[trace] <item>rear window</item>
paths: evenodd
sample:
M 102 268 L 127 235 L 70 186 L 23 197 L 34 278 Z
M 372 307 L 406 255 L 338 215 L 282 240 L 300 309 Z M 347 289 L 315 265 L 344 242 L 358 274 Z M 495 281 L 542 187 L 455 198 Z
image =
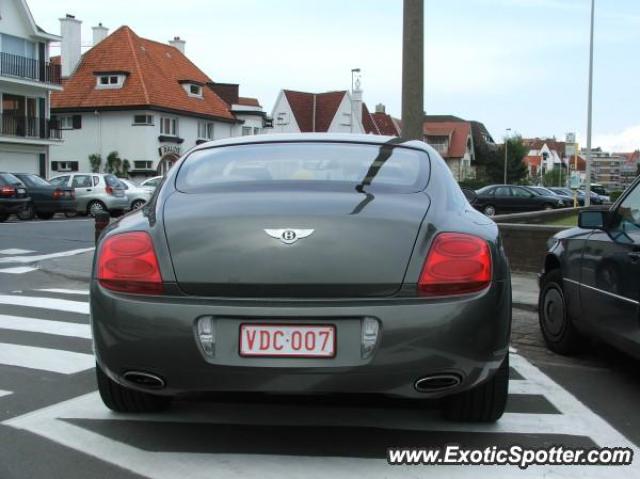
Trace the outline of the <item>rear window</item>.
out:
M 178 190 L 189 193 L 217 189 L 240 187 L 281 187 L 292 186 L 313 189 L 343 189 L 386 190 L 400 192 L 411 192 L 423 190 L 427 183 L 429 160 L 425 152 L 399 146 L 346 143 L 299 142 L 295 143 L 275 143 L 240 145 L 199 150 L 189 155 L 181 166 L 176 182 Z
M 15 176 L 13 174 L 7 173 L 0 173 L 0 185 L 17 185 L 24 186 L 22 182 Z
M 29 186 L 33 187 L 38 186 L 50 186 L 50 183 L 41 177 L 37 175 L 21 175 L 19 178 L 25 183 Z
M 116 176 L 112 175 L 105 175 L 104 179 L 107 185 L 113 188 L 124 188 L 124 186 Z

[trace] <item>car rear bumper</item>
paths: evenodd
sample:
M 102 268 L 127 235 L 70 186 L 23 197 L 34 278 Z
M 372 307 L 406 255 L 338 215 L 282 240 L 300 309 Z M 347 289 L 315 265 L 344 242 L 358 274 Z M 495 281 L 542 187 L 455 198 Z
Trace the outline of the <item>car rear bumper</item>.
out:
M 369 393 L 412 398 L 438 397 L 468 389 L 487 379 L 498 367 L 508 352 L 511 315 L 511 291 L 509 282 L 495 282 L 488 290 L 470 297 L 445 300 L 397 299 L 348 301 L 278 302 L 236 301 L 178 297 L 141 297 L 113 293 L 104 289 L 94 279 L 91 289 L 91 311 L 95 350 L 98 363 L 112 379 L 131 388 L 146 390 L 123 379 L 124 372 L 137 371 L 158 375 L 166 384 L 154 393 L 171 395 L 202 392 L 259 392 L 285 394 Z M 308 324 L 336 324 L 337 346 L 336 357 L 328 359 L 270 358 L 239 357 L 239 325 L 246 322 Z M 216 317 L 216 357 L 207 358 L 198 343 L 195 331 L 196 318 L 209 314 Z M 379 340 L 371 358 L 361 358 L 361 320 L 365 317 L 377 318 L 381 325 Z M 417 392 L 414 387 L 416 379 L 435 374 L 454 374 L 462 380 L 457 387 L 425 393 Z
M 129 203 L 128 198 L 126 195 L 123 197 L 108 196 L 103 200 L 107 209 L 111 211 L 114 210 L 125 210 L 129 208 Z
M 0 214 L 10 214 L 17 213 L 23 210 L 26 205 L 30 200 L 30 198 L 22 198 L 16 199 L 10 198 L 2 199 L 0 202 Z

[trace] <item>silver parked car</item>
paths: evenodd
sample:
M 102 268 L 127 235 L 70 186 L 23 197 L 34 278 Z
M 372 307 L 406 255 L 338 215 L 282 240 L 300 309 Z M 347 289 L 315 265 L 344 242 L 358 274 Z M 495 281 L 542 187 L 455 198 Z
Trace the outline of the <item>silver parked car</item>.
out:
M 108 211 L 115 215 L 121 214 L 125 210 L 129 208 L 129 202 L 123 185 L 114 174 L 85 173 L 73 173 L 53 177 L 49 180 L 52 185 L 63 187 L 70 187 L 74 189 L 77 207 L 77 212 L 81 214 L 89 214 L 93 216 L 100 211 Z
M 129 203 L 129 208 L 132 210 L 138 209 L 145 205 L 150 200 L 154 193 L 154 189 L 139 186 L 129 180 L 120 178 L 119 180 L 124 186 Z
M 90 303 L 98 386 L 105 405 L 118 412 L 154 411 L 167 406 L 172 397 L 203 392 L 230 392 L 288 394 L 376 394 L 425 400 L 439 398 L 451 420 L 495 422 L 505 410 L 508 388 L 511 286 L 509 269 L 496 224 L 470 206 L 440 155 L 424 142 L 370 135 L 307 134 L 273 135 L 225 139 L 200 145 L 178 161 L 161 184 L 152 208 L 143 208 L 110 225 L 99 240 L 91 283 Z

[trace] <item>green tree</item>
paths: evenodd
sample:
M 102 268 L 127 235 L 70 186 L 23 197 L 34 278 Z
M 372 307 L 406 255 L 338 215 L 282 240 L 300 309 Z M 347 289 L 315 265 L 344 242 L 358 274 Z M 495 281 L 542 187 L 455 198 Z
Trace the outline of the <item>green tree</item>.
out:
M 526 180 L 527 173 L 527 168 L 523 160 L 528 152 L 528 148 L 523 144 L 521 135 L 516 135 L 506 140 L 507 152 L 507 184 L 519 184 Z M 505 143 L 496 149 L 488 151 L 486 157 L 485 173 L 488 180 L 492 183 L 503 183 L 504 179 Z
M 108 154 L 106 161 L 105 169 L 105 173 L 110 173 L 119 176 L 121 175 L 121 171 L 122 161 L 117 151 L 113 151 Z
M 100 171 L 100 167 L 102 162 L 101 154 L 95 153 L 88 156 L 89 161 L 91 166 L 91 169 L 93 173 L 97 173 Z
M 128 159 L 124 159 L 122 163 L 122 176 L 124 177 L 128 177 L 129 172 L 131 168 L 131 165 L 129 160 Z
M 550 170 L 545 173 L 542 179 L 542 186 L 559 186 L 563 187 L 566 186 L 567 180 L 567 170 L 561 166 L 557 166 Z

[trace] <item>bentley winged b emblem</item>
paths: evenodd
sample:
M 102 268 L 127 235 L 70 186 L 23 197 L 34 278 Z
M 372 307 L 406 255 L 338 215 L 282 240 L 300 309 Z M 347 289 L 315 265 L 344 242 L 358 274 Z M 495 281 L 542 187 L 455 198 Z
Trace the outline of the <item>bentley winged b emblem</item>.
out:
M 278 239 L 282 242 L 286 244 L 291 244 L 295 242 L 299 239 L 305 238 L 311 235 L 314 231 L 314 229 L 301 229 L 285 228 L 283 229 L 264 229 L 265 232 L 274 239 Z

